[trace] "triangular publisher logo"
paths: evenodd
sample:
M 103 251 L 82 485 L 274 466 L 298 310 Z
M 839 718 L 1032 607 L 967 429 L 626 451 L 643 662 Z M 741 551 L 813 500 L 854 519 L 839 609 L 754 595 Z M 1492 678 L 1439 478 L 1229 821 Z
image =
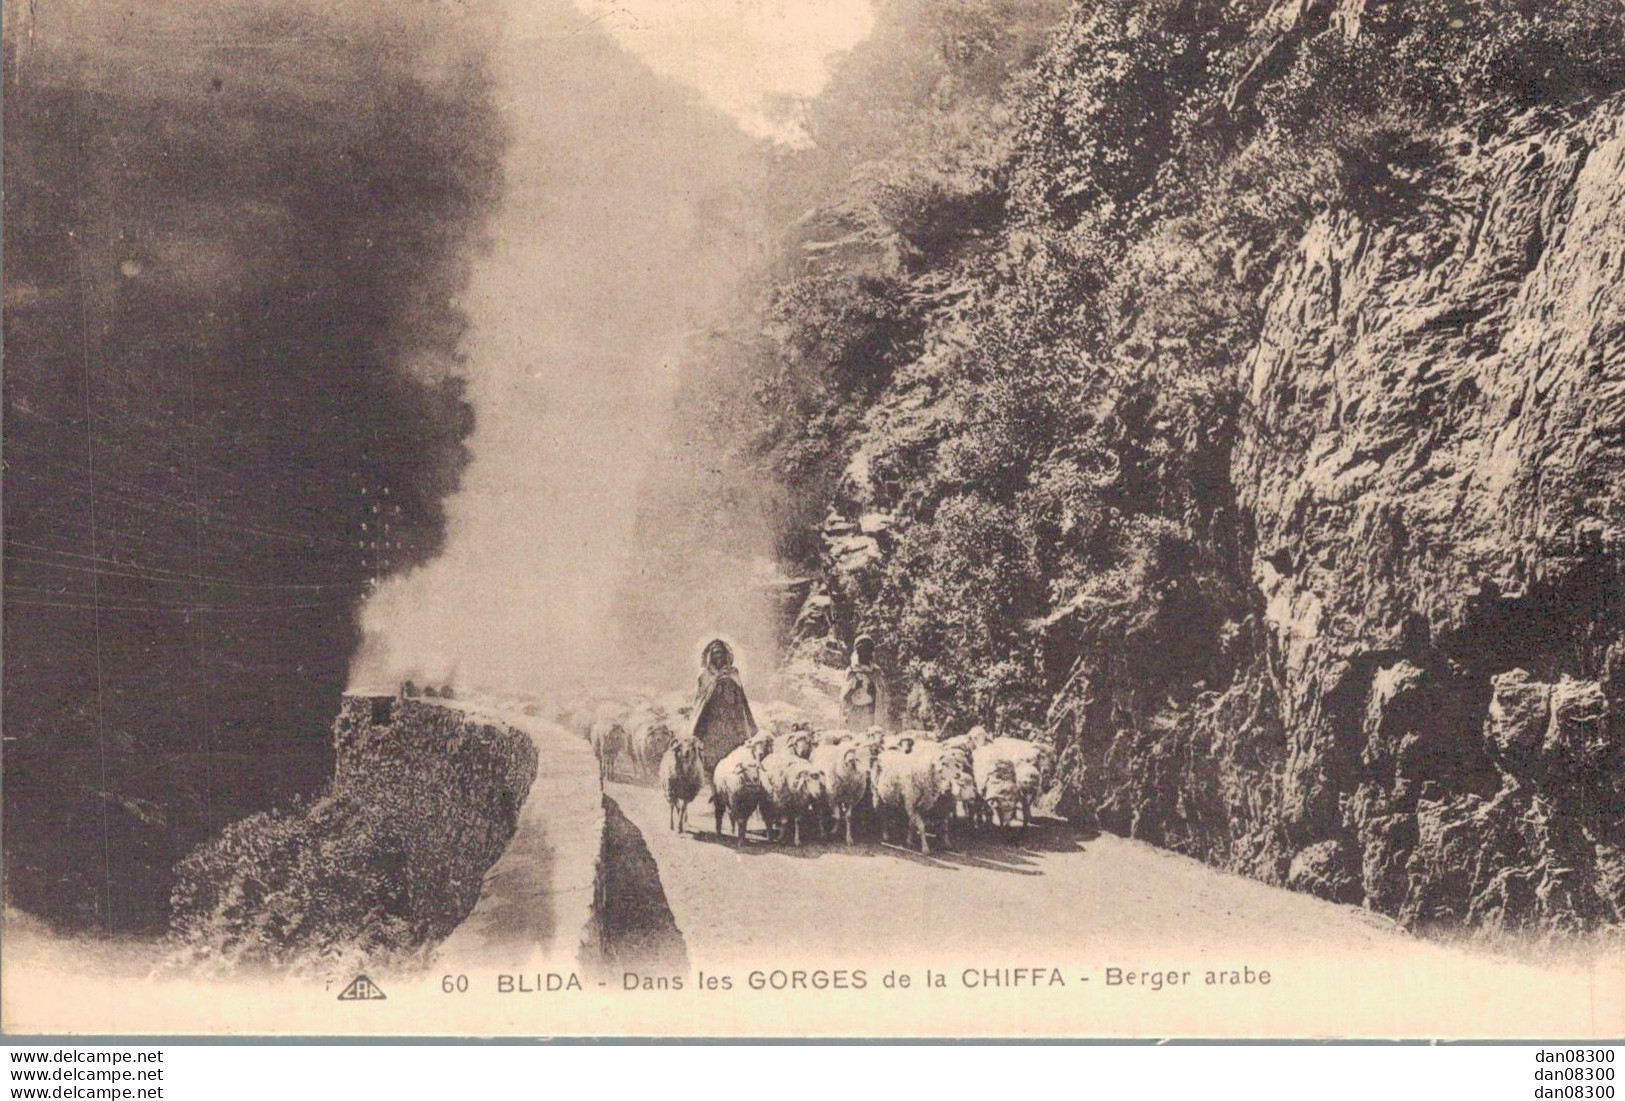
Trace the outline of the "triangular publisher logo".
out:
M 383 1000 L 387 997 L 380 988 L 365 975 L 361 974 L 351 981 L 338 996 L 338 1000 Z

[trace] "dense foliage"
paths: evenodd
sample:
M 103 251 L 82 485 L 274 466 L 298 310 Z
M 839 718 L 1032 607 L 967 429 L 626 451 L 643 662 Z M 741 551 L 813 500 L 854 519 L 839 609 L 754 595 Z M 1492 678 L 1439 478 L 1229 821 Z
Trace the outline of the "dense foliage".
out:
M 1106 645 L 1131 659 L 1133 691 L 1155 700 L 1224 685 L 1234 672 L 1228 634 L 1245 614 L 1245 539 L 1227 473 L 1237 428 L 1247 417 L 1241 371 L 1261 322 L 1261 300 L 1279 261 L 1318 210 L 1345 206 L 1376 222 L 1410 217 L 1448 147 L 1488 140 L 1522 111 L 1561 111 L 1625 85 L 1625 14 L 1609 1 L 1426 0 L 1402 5 L 1270 4 L 1260 0 L 1086 0 L 1060 14 L 1048 5 L 966 3 L 888 8 L 876 44 L 849 59 L 821 108 L 840 119 L 839 142 L 785 159 L 781 192 L 814 199 L 796 222 L 733 351 L 740 366 L 728 383 L 749 397 L 746 458 L 784 487 L 778 549 L 799 571 L 824 571 L 846 632 L 876 632 L 918 718 L 950 724 L 1039 725 L 1083 652 Z M 831 559 L 819 529 L 831 510 L 863 525 L 879 553 Z M 868 87 L 884 49 L 902 51 L 914 84 Z M 964 27 L 1017 27 L 1006 40 L 957 33 Z
M 177 964 L 225 969 L 266 966 L 346 978 L 362 966 L 402 966 L 420 959 L 466 917 L 479 898 L 485 873 L 512 837 L 521 803 L 535 776 L 538 755 L 530 741 L 508 729 L 470 722 L 454 711 L 398 700 L 391 726 L 370 723 L 372 701 L 351 699 L 337 719 L 338 769 L 334 785 L 319 797 L 241 819 L 184 858 L 176 868 L 171 939 Z

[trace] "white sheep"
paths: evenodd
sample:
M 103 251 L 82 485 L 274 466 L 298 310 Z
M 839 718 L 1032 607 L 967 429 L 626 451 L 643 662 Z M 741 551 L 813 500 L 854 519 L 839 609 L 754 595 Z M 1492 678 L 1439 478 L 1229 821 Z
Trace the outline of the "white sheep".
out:
M 888 814 L 902 812 L 909 825 L 904 840 L 906 846 L 917 834 L 922 854 L 929 854 L 928 822 L 939 817 L 944 799 L 952 799 L 957 789 L 956 772 L 935 743 L 926 743 L 910 752 L 894 749 L 883 749 L 876 759 L 871 775 L 871 795 L 881 821 L 882 841 L 889 841 Z
M 688 805 L 695 799 L 704 783 L 704 773 L 701 741 L 697 737 L 687 736 L 670 742 L 660 761 L 659 768 L 660 785 L 669 805 L 669 826 L 681 834 L 685 830 Z
M 622 756 L 631 756 L 630 738 L 623 720 L 618 716 L 610 714 L 601 714 L 594 721 L 589 732 L 589 741 L 598 760 L 601 780 L 614 778 L 616 760 Z
M 1010 737 L 999 737 L 975 749 L 973 755 L 973 766 L 977 787 L 981 789 L 995 762 L 1002 761 L 1011 764 L 1020 791 L 1019 804 L 1023 812 L 1023 828 L 1029 823 L 1031 805 L 1041 792 L 1053 767 L 1053 755 L 1048 745 Z
M 973 771 L 975 746 L 963 736 L 956 738 L 944 740 L 938 744 L 942 751 L 957 761 L 968 771 Z
M 943 822 L 944 843 L 951 846 L 951 831 L 955 818 L 956 806 L 962 806 L 968 819 L 972 814 L 979 799 L 978 788 L 975 782 L 971 758 L 967 755 L 930 743 L 925 743 L 924 751 L 937 754 L 945 792 L 937 810 Z M 916 746 L 915 754 L 922 752 L 922 746 Z
M 1007 736 L 1002 736 L 992 740 L 989 744 L 998 747 L 1014 761 L 1023 758 L 1030 760 L 1037 766 L 1045 783 L 1051 780 L 1054 767 L 1054 752 L 1049 743 Z
M 781 748 L 805 760 L 809 759 L 816 739 L 811 729 L 799 726 L 774 736 L 774 744 L 776 748 Z
M 973 747 L 989 744 L 994 740 L 986 728 L 980 725 L 971 727 L 963 737 L 970 741 Z
M 990 753 L 1012 762 L 1028 761 L 1037 768 L 1043 781 L 1047 782 L 1053 769 L 1053 752 L 1047 744 L 1008 736 L 1001 736 L 976 749 L 977 754 Z
M 556 722 L 583 740 L 590 740 L 595 716 L 591 709 L 584 708 L 578 709 L 562 708 L 554 716 Z
M 777 700 L 770 700 L 753 706 L 753 711 L 760 727 L 779 733 L 784 733 L 798 727 L 812 727 L 812 718 L 805 710 L 792 704 Z
M 833 729 L 815 730 L 813 736 L 814 747 L 829 745 L 838 745 L 858 742 L 862 735 L 847 729 Z
M 627 709 L 616 701 L 597 696 L 577 695 L 556 713 L 555 721 L 565 726 L 584 740 L 591 740 L 591 729 L 601 722 L 626 720 Z
M 973 823 L 978 820 L 979 789 L 974 776 L 974 755 L 975 743 L 965 734 L 953 738 L 945 739 L 938 743 L 945 754 L 956 764 L 968 781 L 962 785 L 963 794 L 959 798 L 966 816 Z
M 849 742 L 820 744 L 812 750 L 810 763 L 823 776 L 837 827 L 844 827 L 846 844 L 851 845 L 853 841 L 852 810 L 863 801 L 868 791 L 868 767 L 870 762 L 867 753 L 858 746 Z
M 729 815 L 737 832 L 738 845 L 742 850 L 745 844 L 749 817 L 761 808 L 765 793 L 762 781 L 760 764 L 749 743 L 736 748 L 719 761 L 713 773 L 713 790 L 712 799 L 716 833 L 721 836 L 724 814 Z
M 655 777 L 669 746 L 677 739 L 673 727 L 663 711 L 644 711 L 634 718 L 629 729 L 629 739 L 633 761 L 643 776 Z
M 940 732 L 919 728 L 901 731 L 898 736 L 909 739 L 916 744 L 923 741 L 937 743 L 941 741 Z
M 864 760 L 866 768 L 871 768 L 881 752 L 886 748 L 883 736 L 875 730 L 857 735 L 852 742 L 860 751 L 860 759 Z
M 1043 788 L 1042 776 L 1037 765 L 1031 761 L 1024 760 L 1013 762 L 1013 769 L 1019 792 L 1019 804 L 1022 814 L 1022 828 L 1024 833 L 1030 824 L 1031 806 L 1041 793 Z
M 757 734 L 748 739 L 743 745 L 755 761 L 760 762 L 776 748 L 776 740 L 772 734 L 764 730 L 759 730 Z
M 782 837 L 786 824 L 792 827 L 795 846 L 801 845 L 801 827 L 803 819 L 821 822 L 829 801 L 823 775 L 805 759 L 787 749 L 774 751 L 761 762 L 761 776 L 765 794 L 761 808 L 771 836 Z
M 976 780 L 982 812 L 995 816 L 1000 829 L 1007 826 L 1020 802 L 1021 794 L 1014 766 L 1008 759 L 984 758 L 985 767 L 978 771 Z

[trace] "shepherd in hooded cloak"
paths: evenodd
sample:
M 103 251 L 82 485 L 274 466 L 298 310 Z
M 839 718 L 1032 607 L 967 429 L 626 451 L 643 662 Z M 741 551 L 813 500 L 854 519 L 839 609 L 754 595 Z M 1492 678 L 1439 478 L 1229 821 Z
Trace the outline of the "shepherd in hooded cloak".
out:
M 735 665 L 732 649 L 718 638 L 707 645 L 700 656 L 702 668 L 693 715 L 693 735 L 701 740 L 707 776 L 722 758 L 756 734 L 757 728 Z
M 843 726 L 852 730 L 865 730 L 874 725 L 889 729 L 889 707 L 884 679 L 875 660 L 873 639 L 867 635 L 860 635 L 855 641 L 840 702 Z

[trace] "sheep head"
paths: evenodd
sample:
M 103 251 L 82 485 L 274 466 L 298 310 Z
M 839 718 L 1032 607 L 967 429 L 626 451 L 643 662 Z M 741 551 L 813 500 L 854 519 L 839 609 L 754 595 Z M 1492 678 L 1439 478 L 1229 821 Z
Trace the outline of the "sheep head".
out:
M 803 809 L 809 812 L 814 811 L 828 804 L 829 798 L 828 790 L 823 775 L 810 767 L 799 772 L 794 781 L 794 789 Z
M 1033 762 L 1021 761 L 1013 765 L 1014 776 L 1018 787 L 1035 794 L 1041 789 L 1042 782 L 1040 769 Z
M 938 773 L 942 793 L 963 802 L 973 802 L 977 792 L 972 772 L 957 755 L 945 754 L 938 763 Z
M 696 768 L 701 758 L 702 747 L 699 738 L 688 736 L 673 741 L 668 748 L 679 767 L 686 771 Z
M 1001 827 L 1007 825 L 1014 813 L 1020 798 L 1019 784 L 1014 766 L 1009 761 L 999 761 L 993 767 L 984 782 L 981 797 L 993 810 Z

